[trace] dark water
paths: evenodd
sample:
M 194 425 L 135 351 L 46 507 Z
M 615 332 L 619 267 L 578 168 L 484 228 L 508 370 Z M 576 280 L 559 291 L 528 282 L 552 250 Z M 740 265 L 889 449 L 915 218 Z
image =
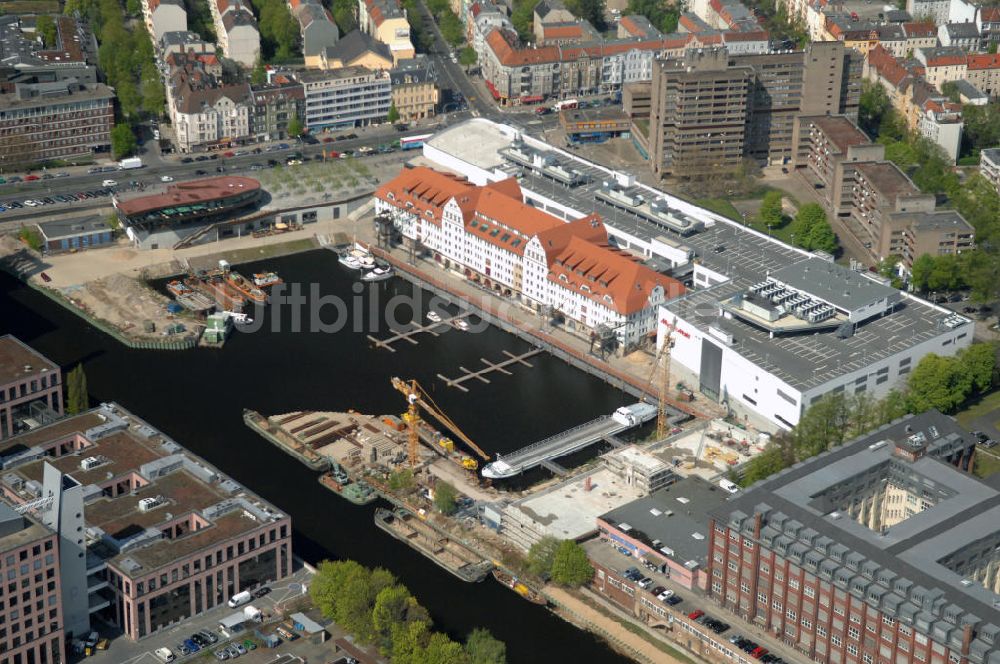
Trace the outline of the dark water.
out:
M 481 367 L 480 357 L 499 361 L 504 349 L 517 353 L 529 349 L 526 343 L 492 327 L 479 334 L 447 333 L 438 338 L 421 334 L 419 345 L 399 344 L 395 353 L 370 348 L 365 331 L 309 332 L 310 304 L 296 318 L 289 307 L 252 313 L 262 325 L 256 333 L 234 333 L 223 350 L 160 352 L 128 350 L 7 275 L 0 272 L 0 334 L 13 333 L 65 368 L 84 363 L 92 401 L 116 400 L 293 516 L 295 553 L 314 563 L 325 558 L 351 558 L 369 566 L 384 566 L 396 574 L 432 613 L 436 626 L 457 638 L 482 625 L 507 643 L 510 662 L 563 661 L 626 662 L 598 640 L 523 600 L 491 580 L 465 585 L 372 525 L 372 507 L 360 508 L 339 499 L 317 484 L 316 475 L 244 427 L 241 415 L 245 407 L 269 414 L 300 410 L 355 410 L 371 413 L 400 413 L 405 407 L 401 396 L 389 384 L 390 375 L 417 379 L 464 431 L 488 453 L 507 452 L 611 410 L 631 400 L 625 395 L 545 354 L 530 359 L 535 368 L 514 367 L 512 377 L 493 373 L 490 384 L 472 383 L 468 394 L 444 387 L 435 374 L 458 375 L 458 366 Z M 382 302 L 373 306 L 370 285 L 354 303 L 356 285 L 328 250 L 240 267 L 244 275 L 262 267 L 277 270 L 289 284 L 299 283 L 305 293 L 316 283 L 321 295 L 337 295 L 348 301 L 348 318 L 380 327 L 377 336 L 387 336 L 382 304 L 393 296 L 414 296 L 412 287 L 398 278 L 374 286 Z M 337 315 L 333 306 L 324 306 L 322 319 L 331 324 Z M 402 306 L 396 316 L 405 321 L 412 313 Z M 301 331 L 293 332 L 293 317 L 301 321 Z M 426 311 L 429 295 L 418 308 Z

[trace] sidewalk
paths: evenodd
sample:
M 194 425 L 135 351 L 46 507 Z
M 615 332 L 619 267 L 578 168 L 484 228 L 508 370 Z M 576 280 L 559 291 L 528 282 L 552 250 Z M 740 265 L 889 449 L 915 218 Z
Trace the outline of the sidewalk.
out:
M 687 664 L 687 662 L 671 656 L 651 643 L 641 636 L 626 629 L 619 623 L 563 589 L 551 585 L 545 587 L 544 592 L 559 608 L 569 614 L 570 621 L 583 623 L 584 627 L 609 640 L 612 644 L 629 651 L 631 655 L 642 661 L 666 664 Z

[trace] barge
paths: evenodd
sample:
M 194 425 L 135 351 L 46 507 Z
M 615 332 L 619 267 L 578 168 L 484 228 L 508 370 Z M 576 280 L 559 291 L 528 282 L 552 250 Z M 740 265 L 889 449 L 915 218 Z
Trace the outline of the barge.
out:
M 542 593 L 532 588 L 511 574 L 498 568 L 494 568 L 492 571 L 493 578 L 506 587 L 512 590 L 523 598 L 535 604 L 546 606 L 549 602 Z
M 400 508 L 391 511 L 384 508 L 377 508 L 374 518 L 376 526 L 413 548 L 462 581 L 471 583 L 481 581 L 489 574 L 493 567 L 492 562 L 455 540 L 449 535 L 406 509 Z
M 310 447 L 292 438 L 276 427 L 272 427 L 267 418 L 254 410 L 244 409 L 243 414 L 244 423 L 267 440 L 290 455 L 296 458 L 308 467 L 315 470 L 327 470 L 330 466 L 330 459 L 319 454 Z

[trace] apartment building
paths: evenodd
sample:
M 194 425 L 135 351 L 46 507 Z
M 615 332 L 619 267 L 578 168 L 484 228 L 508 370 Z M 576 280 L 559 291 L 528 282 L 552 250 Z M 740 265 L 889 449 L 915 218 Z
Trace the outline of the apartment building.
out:
M 0 439 L 8 438 L 31 425 L 35 426 L 49 419 L 48 413 L 59 417 L 63 412 L 62 381 L 60 368 L 42 355 L 11 335 L 0 336 Z
M 319 68 L 326 70 L 338 69 L 344 67 L 362 67 L 373 70 L 387 70 L 393 68 L 393 57 L 390 47 L 358 29 L 346 34 L 336 45 L 327 47 L 321 54 Z
M 956 47 L 964 49 L 968 51 L 975 51 L 979 49 L 981 44 L 981 37 L 978 26 L 974 23 L 962 22 L 964 23 L 947 23 L 938 27 L 938 39 L 941 45 L 945 47 Z
M 1000 55 L 992 54 L 977 54 L 967 56 L 967 63 L 965 80 L 982 92 L 992 98 L 1000 97 Z
M 406 15 L 406 10 L 402 8 L 397 0 L 358 0 L 358 9 L 357 14 L 359 29 L 368 34 L 389 47 L 394 61 L 411 58 L 415 55 L 415 50 L 411 40 L 409 24 Z
M 861 61 L 859 56 L 839 42 L 812 43 L 803 51 L 764 54 L 732 55 L 719 48 L 686 53 L 683 57 L 659 61 L 652 87 L 650 126 L 650 161 L 653 172 L 660 176 L 707 173 L 719 170 L 736 170 L 747 157 L 762 163 L 782 163 L 792 158 L 794 120 L 798 115 L 841 114 L 856 117 L 860 94 Z
M 710 512 L 708 572 L 711 600 L 799 651 L 804 659 L 823 663 L 892 661 L 904 664 L 960 662 L 983 664 L 996 657 L 1000 628 L 995 561 L 996 529 L 1000 498 L 994 487 L 970 474 L 976 442 L 951 419 L 933 411 L 897 421 L 761 482 Z
M 874 143 L 848 118 L 841 116 L 805 116 L 797 119 L 795 134 L 796 153 L 794 163 L 796 171 L 821 194 L 824 203 L 833 215 L 844 219 L 847 228 L 869 252 L 873 263 L 893 255 L 901 257 L 903 268 L 908 269 L 923 252 L 933 256 L 960 253 L 974 247 L 974 229 L 957 212 L 936 209 L 935 196 L 921 194 L 915 185 L 893 164 L 885 160 L 884 146 Z
M 926 18 L 936 26 L 947 23 L 949 19 L 951 0 L 907 0 L 906 6 L 906 10 L 914 19 Z
M 172 31 L 164 33 L 157 43 L 163 58 L 173 53 L 193 53 L 201 55 L 215 54 L 216 48 L 214 43 L 206 42 L 196 33 L 189 31 Z
M 388 71 L 374 71 L 361 67 L 346 67 L 328 71 L 309 71 L 300 73 L 296 77 L 303 85 L 305 99 L 304 120 L 307 129 L 316 130 L 331 127 L 357 127 L 380 121 L 386 117 L 391 103 L 391 79 Z
M 389 72 L 392 86 L 392 101 L 402 121 L 407 122 L 432 117 L 436 114 L 437 107 L 441 100 L 440 90 L 432 63 L 425 55 L 421 54 L 412 59 L 400 60 L 397 66 Z
M 209 0 L 209 5 L 213 17 L 216 35 L 224 55 L 245 67 L 253 67 L 260 56 L 260 37 L 257 21 L 249 5 L 240 0 Z
M 158 43 L 166 32 L 179 31 L 187 31 L 187 13 L 183 0 L 143 0 L 142 5 L 143 17 L 147 30 L 153 39 L 154 43 Z
M 321 66 L 321 57 L 327 48 L 336 45 L 340 37 L 339 29 L 328 9 L 323 6 L 318 0 L 288 0 L 290 10 L 293 16 L 299 23 L 305 67 L 315 68 Z
M 931 22 L 904 22 L 901 26 L 904 32 L 906 39 L 906 50 L 902 57 L 907 57 L 909 53 L 914 52 L 918 49 L 925 48 L 932 48 L 937 46 L 937 28 L 935 24 Z
M 657 60 L 650 98 L 650 161 L 654 173 L 661 177 L 677 175 L 696 175 L 737 170 L 743 163 L 750 88 L 753 71 L 748 67 L 729 67 L 729 55 L 723 48 L 701 51 L 690 51 L 681 59 Z
M 989 148 L 981 151 L 980 160 L 980 173 L 1000 192 L 1000 148 Z
M 920 48 L 914 51 L 914 56 L 924 67 L 924 77 L 926 81 L 940 91 L 943 84 L 947 82 L 961 80 L 966 78 L 967 66 L 967 56 L 964 49 L 957 47 L 947 47 Z
M 243 142 L 250 137 L 250 86 L 246 84 L 196 86 L 188 79 L 171 86 L 168 101 L 178 149 L 182 152 L 227 147 Z
M 175 626 L 178 622 L 225 604 L 235 593 L 285 578 L 292 572 L 291 519 L 130 412 L 112 403 L 6 440 L 0 447 L 4 459 L 17 455 L 19 463 L 0 479 L 4 499 L 36 516 L 59 535 L 58 551 L 65 629 L 80 636 L 96 619 L 121 629 L 126 637 L 135 641 Z M 37 564 L 40 570 L 46 564 L 44 545 Z
M 304 116 L 305 96 L 303 87 L 300 83 L 288 81 L 260 86 L 251 86 L 250 99 L 252 106 L 250 112 L 250 134 L 255 140 L 262 141 L 280 140 L 289 138 L 287 130 L 292 119 L 296 118 L 301 122 Z
M 443 267 L 457 270 L 487 288 L 515 298 L 535 310 L 549 308 L 566 316 L 568 328 L 588 333 L 602 326 L 611 331 L 623 347 L 631 347 L 655 330 L 657 305 L 685 292 L 681 283 L 654 271 L 608 244 L 607 230 L 595 214 L 568 223 L 525 203 L 517 180 L 512 178 L 479 187 L 461 179 L 423 167 L 404 170 L 398 177 L 380 187 L 375 194 L 376 213 L 390 215 L 404 237 L 427 248 Z
M 13 165 L 74 157 L 110 151 L 110 132 L 114 122 L 114 91 L 106 85 L 77 83 L 74 79 L 44 83 L 16 83 L 12 93 L 0 94 L 0 144 L 4 145 L 0 162 Z
M 57 534 L 32 517 L 19 513 L 6 504 L 0 502 L 0 570 L 7 584 L 4 604 L 0 608 L 0 622 L 3 626 L 3 632 L 0 636 L 0 660 L 13 663 L 54 664 L 64 661 L 65 650 Z

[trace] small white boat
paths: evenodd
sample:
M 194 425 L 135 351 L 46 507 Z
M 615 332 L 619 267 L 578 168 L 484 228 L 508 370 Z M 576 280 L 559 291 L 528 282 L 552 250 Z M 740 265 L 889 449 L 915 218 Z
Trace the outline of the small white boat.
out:
M 231 319 L 234 323 L 239 324 L 248 324 L 253 323 L 253 319 L 248 316 L 247 314 L 238 312 L 225 311 L 224 314 Z
M 394 273 L 392 267 L 375 267 L 375 268 L 364 273 L 361 278 L 363 281 L 372 282 L 385 280 L 391 278 Z
M 357 270 L 361 269 L 361 262 L 354 256 L 347 253 L 339 254 L 338 260 L 340 264 L 350 269 Z
M 366 253 L 361 254 L 356 256 L 361 268 L 367 270 L 375 269 L 377 267 L 374 259 L 371 255 Z
M 441 316 L 437 313 L 433 311 L 427 313 L 426 318 L 430 321 L 434 323 L 440 323 L 442 320 Z
M 469 331 L 469 325 L 467 321 L 463 319 L 457 319 L 451 322 L 456 328 L 462 331 Z

